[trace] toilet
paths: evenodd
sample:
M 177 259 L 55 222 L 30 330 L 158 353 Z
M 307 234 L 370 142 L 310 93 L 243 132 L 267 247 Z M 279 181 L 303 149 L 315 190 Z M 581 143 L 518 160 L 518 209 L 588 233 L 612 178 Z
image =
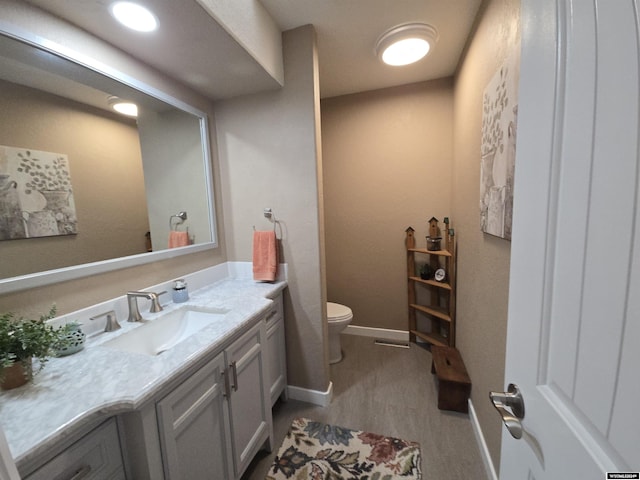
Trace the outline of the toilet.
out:
M 327 302 L 328 333 L 329 337 L 329 364 L 339 363 L 342 359 L 342 354 L 340 337 L 340 333 L 350 324 L 353 317 L 352 310 L 348 307 L 337 303 Z

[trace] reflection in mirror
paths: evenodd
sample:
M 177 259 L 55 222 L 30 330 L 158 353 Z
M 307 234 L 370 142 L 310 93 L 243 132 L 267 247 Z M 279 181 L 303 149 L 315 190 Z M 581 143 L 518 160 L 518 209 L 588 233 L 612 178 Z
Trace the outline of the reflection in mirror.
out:
M 0 122 L 0 280 L 51 270 L 127 257 L 136 258 L 167 250 L 170 246 L 215 245 L 214 221 L 209 164 L 206 116 L 202 113 L 177 101 L 179 108 L 148 94 L 31 45 L 0 35 L 0 105 L 3 113 Z M 56 206 L 46 199 L 50 184 L 40 180 L 41 172 L 64 174 L 66 182 L 63 205 Z M 138 119 L 115 113 L 110 104 L 113 96 L 135 102 L 138 107 Z M 185 220 L 175 215 L 183 211 L 188 213 Z

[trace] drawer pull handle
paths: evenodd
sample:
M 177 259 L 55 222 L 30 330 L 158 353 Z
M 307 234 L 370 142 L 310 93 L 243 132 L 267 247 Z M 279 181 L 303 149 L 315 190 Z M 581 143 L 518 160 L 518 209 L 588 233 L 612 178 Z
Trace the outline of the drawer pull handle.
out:
M 233 389 L 234 391 L 238 391 L 238 379 L 237 370 L 236 361 L 233 361 L 230 366 L 232 368 L 233 374 L 233 380 L 234 384 L 233 385 Z
M 265 321 L 268 323 L 278 312 L 277 310 L 274 310 L 270 312 L 266 318 Z
M 87 477 L 88 475 L 91 471 L 91 466 L 89 465 L 83 465 L 74 473 L 72 477 L 69 478 L 69 480 L 80 480 Z
M 229 378 L 228 371 L 226 368 L 221 374 L 224 380 L 224 387 L 223 396 L 225 397 L 229 397 L 230 395 L 230 391 Z

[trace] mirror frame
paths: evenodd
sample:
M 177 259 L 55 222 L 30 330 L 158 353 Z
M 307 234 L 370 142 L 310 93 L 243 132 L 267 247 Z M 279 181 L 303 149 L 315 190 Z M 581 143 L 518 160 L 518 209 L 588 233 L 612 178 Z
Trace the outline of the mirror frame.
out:
M 212 241 L 194 245 L 139 254 L 44 271 L 30 274 L 0 279 L 0 295 L 44 286 L 125 268 L 147 264 L 166 259 L 212 249 L 218 247 L 214 198 L 208 114 L 200 110 L 120 71 L 102 63 L 95 59 L 80 53 L 0 20 L 0 34 L 50 53 L 96 72 L 153 97 L 199 118 L 205 174 L 206 189 L 208 193 L 207 201 L 210 213 L 210 231 Z

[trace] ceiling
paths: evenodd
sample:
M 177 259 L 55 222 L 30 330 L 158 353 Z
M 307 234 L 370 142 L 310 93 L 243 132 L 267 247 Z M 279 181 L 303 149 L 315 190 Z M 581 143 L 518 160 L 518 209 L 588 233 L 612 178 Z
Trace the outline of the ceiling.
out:
M 306 24 L 313 24 L 317 33 L 321 97 L 325 98 L 451 76 L 455 71 L 482 0 L 260 0 L 282 32 Z M 160 20 L 161 30 L 149 38 L 127 31 L 113 21 L 108 12 L 109 0 L 27 0 L 32 4 L 68 21 L 129 53 L 144 62 L 215 100 L 279 87 L 278 83 L 212 18 L 193 0 L 138 0 L 151 8 Z M 374 53 L 375 41 L 389 28 L 409 22 L 426 22 L 438 29 L 438 42 L 427 57 L 416 64 L 402 67 L 390 67 L 379 62 Z
M 261 0 L 283 32 L 304 24 L 313 24 L 317 33 L 321 97 L 328 97 L 400 85 L 450 76 L 454 73 L 482 0 Z M 393 67 L 382 64 L 374 53 L 376 41 L 387 30 L 398 25 L 415 22 L 426 23 L 436 28 L 440 37 L 436 45 L 426 58 L 415 64 L 402 67 Z

